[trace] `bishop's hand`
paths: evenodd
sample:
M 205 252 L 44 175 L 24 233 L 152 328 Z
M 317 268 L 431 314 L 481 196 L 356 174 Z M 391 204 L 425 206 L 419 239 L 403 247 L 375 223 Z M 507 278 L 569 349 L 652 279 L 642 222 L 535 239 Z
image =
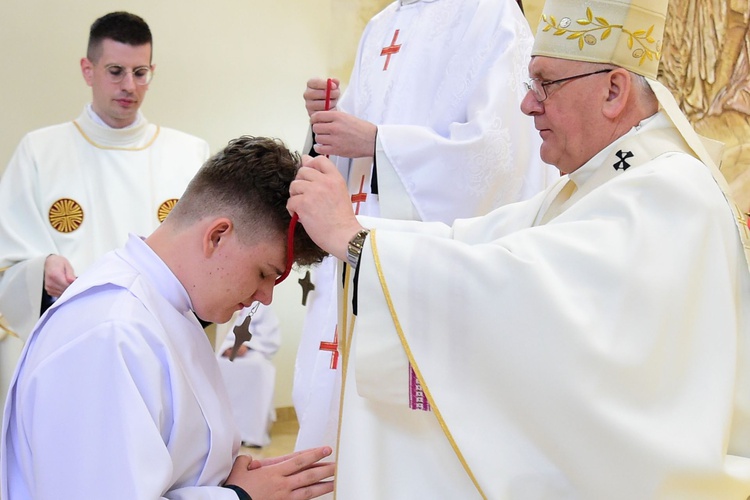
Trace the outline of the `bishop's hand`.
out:
M 290 184 L 290 198 L 286 207 L 292 213 L 296 213 L 308 234 L 319 247 L 341 260 L 346 261 L 348 244 L 351 238 L 363 228 L 357 220 L 353 212 L 350 195 L 345 181 L 333 163 L 322 155 L 314 158 L 305 155 L 302 160 L 302 165 L 295 180 Z

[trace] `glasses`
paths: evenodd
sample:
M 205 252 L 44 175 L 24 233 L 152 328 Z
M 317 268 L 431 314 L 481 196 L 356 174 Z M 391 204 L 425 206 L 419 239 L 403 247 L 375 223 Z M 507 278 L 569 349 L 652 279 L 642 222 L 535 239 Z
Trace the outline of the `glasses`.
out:
M 114 64 L 109 64 L 104 67 L 107 76 L 110 82 L 115 83 L 120 83 L 128 73 L 132 73 L 134 83 L 137 85 L 145 85 L 149 84 L 153 76 L 153 72 L 150 67 L 145 66 L 134 68 L 132 71 L 127 69 L 120 65 Z
M 542 81 L 538 79 L 531 79 L 523 83 L 527 91 L 531 91 L 537 101 L 541 103 L 548 98 L 546 87 L 550 85 L 564 82 L 598 74 L 611 72 L 614 69 L 604 69 L 596 71 L 551 81 Z

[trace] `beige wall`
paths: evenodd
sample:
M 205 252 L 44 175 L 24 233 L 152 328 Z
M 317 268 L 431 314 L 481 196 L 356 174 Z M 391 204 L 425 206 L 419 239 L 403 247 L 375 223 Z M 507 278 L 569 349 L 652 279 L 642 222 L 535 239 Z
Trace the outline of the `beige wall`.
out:
M 0 12 L 0 88 L 3 102 L 0 114 L 0 171 L 4 169 L 22 135 L 32 129 L 74 118 L 90 98 L 90 91 L 80 75 L 79 60 L 84 55 L 89 26 L 94 19 L 110 11 L 125 9 L 140 15 L 150 24 L 154 37 L 154 61 L 158 69 L 142 110 L 151 121 L 204 137 L 215 152 L 232 138 L 244 134 L 277 136 L 295 149 L 301 148 L 307 131 L 307 118 L 301 96 L 307 77 L 327 74 L 333 38 L 330 0 L 211 0 L 136 0 L 117 2 L 108 0 L 61 2 L 53 0 L 4 0 Z M 276 358 L 278 369 L 276 406 L 291 406 L 292 373 L 303 315 L 298 277 L 293 274 L 277 290 L 273 306 L 282 321 L 283 345 Z

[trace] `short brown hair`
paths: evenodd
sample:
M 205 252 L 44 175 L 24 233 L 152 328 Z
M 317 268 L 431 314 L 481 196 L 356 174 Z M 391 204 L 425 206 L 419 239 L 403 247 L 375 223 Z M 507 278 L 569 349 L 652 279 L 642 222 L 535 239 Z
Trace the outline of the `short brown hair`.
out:
M 187 225 L 207 216 L 225 216 L 231 219 L 243 241 L 250 242 L 269 237 L 286 236 L 291 217 L 286 207 L 289 196 L 289 186 L 295 177 L 300 165 L 300 155 L 287 149 L 283 142 L 272 138 L 243 136 L 229 142 L 224 149 L 211 157 L 198 172 L 188 186 L 185 192 L 168 217 L 176 225 Z M 297 224 L 294 238 L 294 262 L 299 265 L 308 265 L 320 262 L 327 254 L 310 239 L 302 225 Z

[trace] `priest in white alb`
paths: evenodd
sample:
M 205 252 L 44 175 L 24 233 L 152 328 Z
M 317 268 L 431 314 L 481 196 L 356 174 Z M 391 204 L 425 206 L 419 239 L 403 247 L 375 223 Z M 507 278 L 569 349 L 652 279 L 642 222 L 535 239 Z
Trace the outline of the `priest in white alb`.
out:
M 452 222 L 455 218 L 482 215 L 499 206 L 530 197 L 560 175 L 556 170 L 540 160 L 538 152 L 540 141 L 531 121 L 518 110 L 524 92 L 521 84 L 533 39 L 528 24 L 515 2 L 492 0 L 397 0 L 371 19 L 361 38 L 349 85 L 339 101 L 338 80 L 334 80 L 326 112 L 326 80 L 310 79 L 305 95 L 317 154 L 329 155 L 348 183 L 352 206 L 358 214 L 410 220 Z M 339 280 L 334 259 L 329 259 L 313 272 L 315 289 L 311 294 L 296 362 L 293 397 L 300 425 L 297 448 L 335 444 L 341 374 L 336 326 L 336 286 Z
M 549 0 L 545 6 L 532 53 L 522 110 L 532 117 L 542 138 L 541 157 L 564 173 L 559 182 L 530 200 L 502 207 L 483 217 L 457 220 L 453 225 L 354 217 L 344 183 L 334 165 L 324 158 L 308 159 L 292 184 L 289 205 L 315 241 L 347 265 L 338 326 L 343 382 L 336 488 L 337 499 L 487 498 L 492 499 L 660 499 L 745 500 L 750 494 L 750 248 L 747 220 L 730 196 L 713 154 L 690 127 L 668 90 L 656 81 L 667 0 Z M 430 412 L 411 410 L 410 368 L 415 373 Z

